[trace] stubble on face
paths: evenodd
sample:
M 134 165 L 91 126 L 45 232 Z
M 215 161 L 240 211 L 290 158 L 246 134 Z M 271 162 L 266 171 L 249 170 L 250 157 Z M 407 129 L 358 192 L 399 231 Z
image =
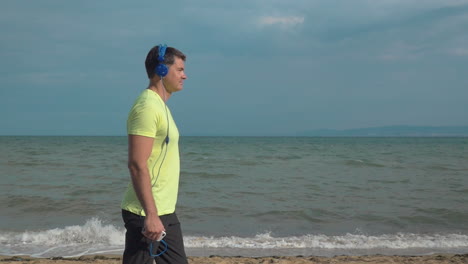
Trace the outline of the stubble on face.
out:
M 170 93 L 182 90 L 183 88 L 183 84 L 184 80 L 188 77 L 185 74 L 185 65 L 184 61 L 180 58 L 176 57 L 174 63 L 169 68 L 169 75 L 164 78 L 167 83 L 168 88 L 167 86 L 166 88 Z

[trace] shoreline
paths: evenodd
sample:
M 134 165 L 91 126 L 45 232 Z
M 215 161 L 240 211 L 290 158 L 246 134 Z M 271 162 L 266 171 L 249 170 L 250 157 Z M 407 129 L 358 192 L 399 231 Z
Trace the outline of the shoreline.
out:
M 327 257 L 315 256 L 280 256 L 258 257 L 228 256 L 212 256 L 206 257 L 188 256 L 189 264 L 232 264 L 236 263 L 257 264 L 270 263 L 293 264 L 335 264 L 344 263 L 348 264 L 369 263 L 396 263 L 429 264 L 434 263 L 449 264 L 468 263 L 468 253 L 463 254 L 439 254 L 416 256 L 401 256 L 397 255 L 389 256 L 384 255 L 340 256 Z M 0 256 L 0 263 L 5 264 L 32 263 L 30 264 L 82 264 L 91 263 L 114 264 L 120 264 L 122 260 L 120 255 L 85 255 L 85 256 L 66 258 L 61 257 L 45 258 L 37 258 L 26 256 Z

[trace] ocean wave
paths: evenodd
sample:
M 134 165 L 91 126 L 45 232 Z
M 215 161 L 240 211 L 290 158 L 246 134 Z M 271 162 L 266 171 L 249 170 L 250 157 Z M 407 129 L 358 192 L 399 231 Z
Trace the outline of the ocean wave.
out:
M 316 235 L 309 234 L 300 236 L 274 237 L 269 232 L 249 237 L 227 236 L 185 236 L 184 241 L 187 248 L 220 249 L 257 249 L 261 250 L 268 249 L 282 250 L 287 249 L 335 250 L 341 252 L 340 250 L 372 250 L 373 254 L 381 254 L 387 249 L 408 251 L 412 249 L 443 250 L 450 249 L 465 253 L 468 249 L 468 235 L 462 234 L 423 234 L 403 233 L 378 235 L 348 234 L 332 236 L 320 234 Z M 108 224 L 104 224 L 99 218 L 92 218 L 81 226 L 71 226 L 41 231 L 8 232 L 0 231 L 0 255 L 27 255 L 35 257 L 71 257 L 89 254 L 107 254 L 112 253 L 121 254 L 123 250 L 125 229 Z
M 124 231 L 112 225 L 105 225 L 99 218 L 92 218 L 82 226 L 75 225 L 62 228 L 56 228 L 48 230 L 38 231 L 8 232 L 0 232 L 0 255 L 29 255 L 35 257 L 44 257 L 61 256 L 68 257 L 79 256 L 87 254 L 95 254 L 99 252 L 112 252 L 116 250 L 120 251 L 124 242 Z
M 201 172 L 197 172 L 195 173 L 191 173 L 191 176 L 195 176 L 200 178 L 211 179 L 220 179 L 229 178 L 238 177 L 238 175 L 231 173 L 211 173 Z
M 218 248 L 246 248 L 269 249 L 276 248 L 280 249 L 287 248 L 309 248 L 332 249 L 375 249 L 382 248 L 397 249 L 420 248 L 468 248 L 468 235 L 458 234 L 430 234 L 430 235 L 406 233 L 388 234 L 374 236 L 355 234 L 348 234 L 336 236 L 320 235 L 311 235 L 284 237 L 274 237 L 269 233 L 257 235 L 253 237 L 237 237 L 233 236 L 229 237 L 195 237 L 189 236 L 185 238 L 185 243 L 191 247 L 203 248 L 207 247 Z
M 347 160 L 345 161 L 345 165 L 353 167 L 385 167 L 385 165 L 379 163 L 373 162 L 371 162 L 367 160 L 351 159 L 353 160 Z

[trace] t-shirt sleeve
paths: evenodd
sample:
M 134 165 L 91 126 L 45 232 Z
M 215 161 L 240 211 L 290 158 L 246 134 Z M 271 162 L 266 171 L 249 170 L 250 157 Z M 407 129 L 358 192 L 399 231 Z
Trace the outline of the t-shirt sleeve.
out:
M 127 134 L 132 135 L 137 135 L 155 138 L 157 132 L 158 116 L 156 110 L 152 107 L 146 104 L 141 104 L 133 107 L 129 114 L 127 122 Z

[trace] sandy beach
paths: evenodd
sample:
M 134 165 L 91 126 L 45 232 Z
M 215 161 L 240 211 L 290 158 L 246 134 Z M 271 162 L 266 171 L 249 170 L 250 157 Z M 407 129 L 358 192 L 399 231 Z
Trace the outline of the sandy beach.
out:
M 436 263 L 439 264 L 447 264 L 468 263 L 468 254 L 434 254 L 436 255 L 418 256 L 384 256 L 380 255 L 370 256 L 346 256 L 324 257 L 307 256 L 285 257 L 280 256 L 264 257 L 224 257 L 220 256 L 200 257 L 189 257 L 189 264 L 195 264 L 264 264 L 268 263 L 289 264 L 334 264 L 345 263 L 349 264 L 368 263 L 397 263 L 426 264 Z M 95 256 L 85 256 L 74 258 L 35 258 L 20 256 L 0 256 L 0 263 L 5 264 L 16 264 L 20 263 L 35 264 L 80 264 L 91 263 L 114 264 L 121 264 L 121 256 L 107 256 L 97 255 Z

